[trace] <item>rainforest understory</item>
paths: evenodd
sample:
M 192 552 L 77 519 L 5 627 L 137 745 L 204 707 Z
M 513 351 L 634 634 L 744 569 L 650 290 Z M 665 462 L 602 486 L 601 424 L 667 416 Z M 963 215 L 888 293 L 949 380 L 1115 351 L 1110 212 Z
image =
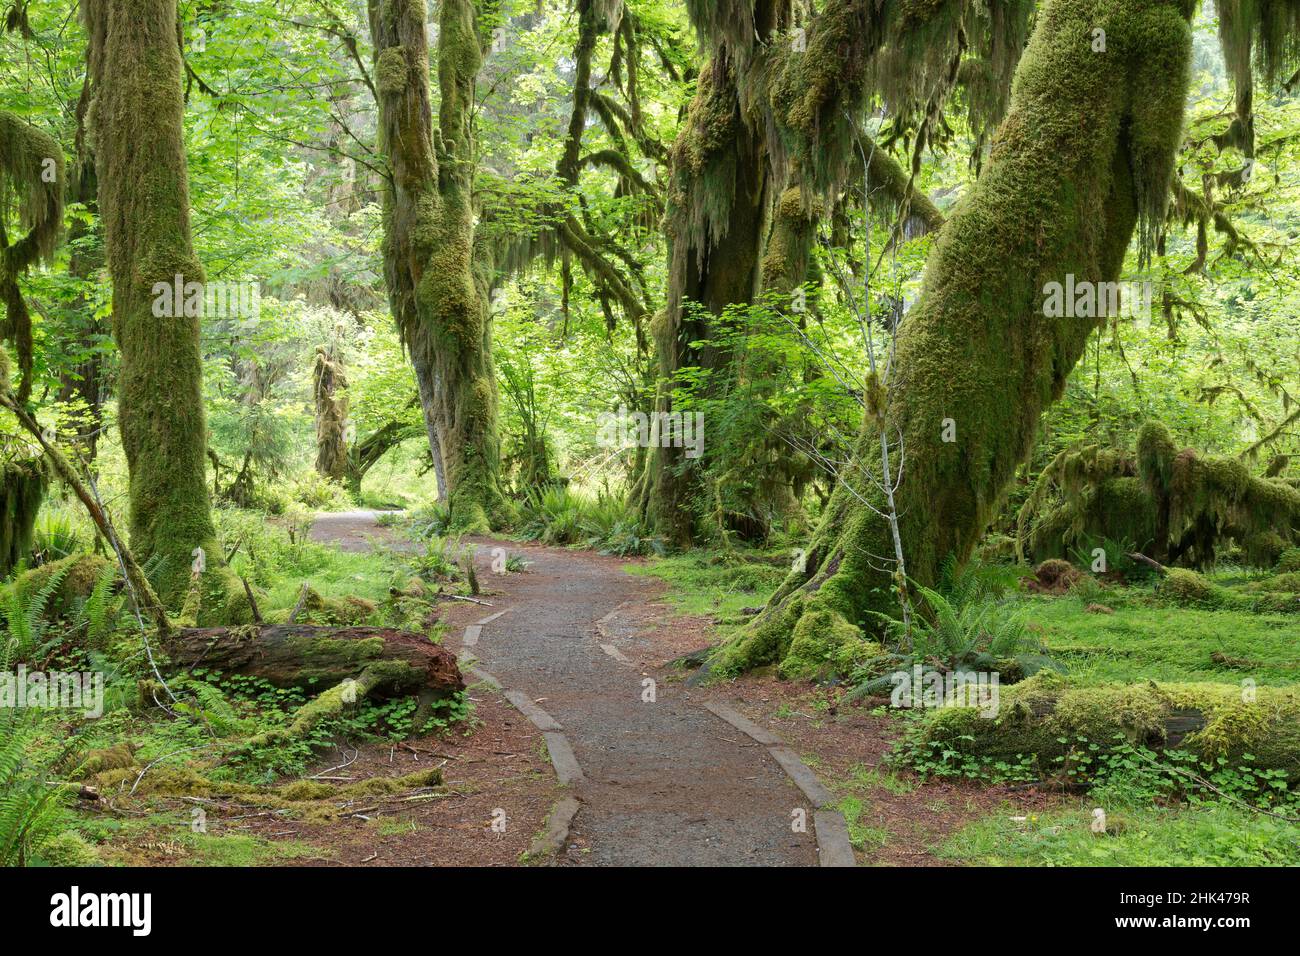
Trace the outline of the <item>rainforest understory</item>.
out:
M 785 783 L 660 715 L 660 768 L 604 732 L 632 725 L 642 676 L 700 721 L 722 704 L 774 733 L 823 780 L 859 863 L 1074 865 L 1300 864 L 1300 2 L 1296 0 L 437 0 L 80 0 L 73 12 L 39 0 L 0 0 L 0 863 L 13 865 L 626 863 L 734 863 L 751 839 L 771 863 L 808 864 L 812 844 L 760 833 Z M 611 781 L 689 761 L 713 768 L 711 827 L 730 801 L 748 815 L 732 840 L 657 843 L 629 827 Z M 512 702 L 554 694 L 586 782 L 564 783 L 564 751 L 513 722 Z M 545 848 L 551 810 L 577 795 L 571 839 Z

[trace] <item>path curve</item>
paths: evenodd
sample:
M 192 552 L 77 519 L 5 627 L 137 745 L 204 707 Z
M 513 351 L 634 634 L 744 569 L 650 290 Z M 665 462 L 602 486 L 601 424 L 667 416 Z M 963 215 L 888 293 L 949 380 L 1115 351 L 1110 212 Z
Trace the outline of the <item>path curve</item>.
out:
M 766 749 L 703 707 L 680 682 L 636 662 L 654 657 L 638 629 L 618 627 L 619 609 L 655 601 L 660 589 L 656 581 L 626 574 L 623 560 L 590 553 L 475 537 L 477 570 L 493 607 L 465 606 L 446 609 L 457 626 L 448 641 L 459 646 L 465 626 L 505 610 L 472 633 L 472 652 L 485 670 L 556 719 L 572 747 L 584 777 L 570 785 L 581 806 L 571 828 L 569 844 L 587 851 L 564 855 L 564 862 L 600 865 L 714 865 L 815 866 L 818 862 L 813 806 Z M 373 512 L 321 515 L 311 537 L 350 550 L 364 550 L 378 530 Z M 497 575 L 490 570 L 498 547 L 532 562 L 525 573 Z

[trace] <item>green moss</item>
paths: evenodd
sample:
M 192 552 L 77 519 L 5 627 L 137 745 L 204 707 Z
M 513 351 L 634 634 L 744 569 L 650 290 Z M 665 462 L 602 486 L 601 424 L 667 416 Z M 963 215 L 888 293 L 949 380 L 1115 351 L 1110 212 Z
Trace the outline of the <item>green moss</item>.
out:
M 48 486 L 48 470 L 41 459 L 8 462 L 0 466 L 0 576 L 6 576 L 19 564 L 31 558 L 35 523 Z
M 62 582 L 46 604 L 45 613 L 51 618 L 65 615 L 71 612 L 76 602 L 89 596 L 99 578 L 110 565 L 104 557 L 90 554 L 79 554 L 55 561 L 25 572 L 3 588 L 7 591 L 15 590 L 19 600 L 25 602 L 34 594 L 43 589 L 56 574 L 63 574 Z
M 386 95 L 397 95 L 404 91 L 407 85 L 408 67 L 404 47 L 396 46 L 384 50 L 377 56 L 375 70 L 375 80 L 378 91 Z
M 1034 31 L 1017 70 L 1010 106 L 979 179 L 945 225 L 927 267 L 920 298 L 900 330 L 886 430 L 902 436 L 907 463 L 898 503 L 909 576 L 930 584 L 950 554 L 962 564 L 975 548 L 1033 442 L 1041 412 L 1060 395 L 1094 328 L 1093 321 L 1048 319 L 1040 312 L 1044 285 L 1071 275 L 1093 281 L 1115 281 L 1140 217 L 1157 217 L 1181 135 L 1191 47 L 1188 12 L 1180 2 L 1051 0 L 1040 7 Z M 766 631 L 789 617 L 782 606 L 797 589 L 816 590 L 819 603 L 851 624 L 870 619 L 870 612 L 896 612 L 891 577 L 873 567 L 872 555 L 893 554 L 887 526 L 854 496 L 881 497 L 867 484 L 838 491 L 811 545 L 809 572 L 792 574 L 746 640 L 779 646 Z M 867 427 L 856 450 L 856 460 L 868 467 L 879 459 L 877 432 Z M 1086 40 L 1094 26 L 1107 30 L 1108 54 L 1095 55 Z M 956 442 L 940 440 L 945 417 L 956 422 Z M 739 650 L 737 657 L 758 661 L 763 655 Z
M 306 595 L 295 600 L 293 608 L 285 608 L 267 616 L 279 623 L 285 623 L 290 612 L 302 604 L 294 623 L 341 627 L 361 626 L 370 622 L 377 610 L 378 605 L 372 601 L 351 595 L 335 598 L 324 597 L 313 588 L 306 589 Z
M 384 257 L 390 305 L 414 368 L 435 467 L 447 494 L 454 526 L 461 531 L 483 532 L 507 523 L 512 513 L 501 491 L 496 386 L 492 362 L 488 290 L 494 274 L 487 243 L 475 241 L 474 171 L 477 160 L 472 121 L 474 83 L 482 61 L 475 5 L 465 0 L 447 0 L 439 5 L 438 91 L 439 95 L 437 136 L 428 121 L 430 106 L 423 1 L 384 0 L 373 19 L 379 89 L 380 141 L 390 160 L 394 188 L 386 190 L 384 206 Z
M 961 753 L 1007 761 L 1023 754 L 1036 755 L 1042 773 L 1054 769 L 1053 759 L 1094 743 L 1104 751 L 1121 742 L 1158 749 L 1171 745 L 1203 758 L 1236 761 L 1253 754 L 1255 766 L 1300 776 L 1300 696 L 1294 688 L 1259 687 L 1247 695 L 1240 686 L 1224 684 L 1146 684 L 1076 687 L 1045 671 L 1032 678 L 1001 690 L 997 717 L 984 719 L 976 708 L 952 707 L 937 710 L 927 717 L 919 736 L 925 749 L 936 743 Z M 1194 729 L 1172 744 L 1167 730 L 1176 720 Z
M 203 401 L 199 317 L 154 314 L 155 285 L 173 286 L 179 274 L 184 282 L 204 282 L 204 272 L 192 246 L 183 123 L 182 67 L 175 0 L 138 0 L 129 6 L 96 2 L 81 5 L 90 39 L 89 70 L 94 97 L 86 120 L 94 146 L 108 270 L 113 281 L 113 329 L 121 357 L 118 398 L 121 437 L 129 471 L 130 544 L 139 563 L 157 561 L 157 592 L 166 605 L 176 607 L 186 594 L 194 548 L 204 548 L 208 569 L 218 569 L 222 556 L 211 521 L 206 474 L 207 431 Z M 226 597 L 208 607 L 239 606 L 239 582 L 226 578 Z
M 123 742 L 107 748 L 89 751 L 73 776 L 77 779 L 93 776 L 108 770 L 118 770 L 137 766 L 134 744 Z
M 82 835 L 73 830 L 65 830 L 41 845 L 39 852 L 39 858 L 44 865 L 56 867 L 76 867 L 99 866 L 103 863 L 95 847 L 88 843 Z
M 862 638 L 861 631 L 828 610 L 806 611 L 794 627 L 788 650 L 780 663 L 780 674 L 787 679 L 814 679 L 827 677 L 835 668 L 835 662 L 846 657 L 850 658 L 867 644 Z
M 417 789 L 440 786 L 442 782 L 442 771 L 434 767 L 395 777 L 375 777 L 343 785 L 304 779 L 273 787 L 210 779 L 194 767 L 158 767 L 150 769 L 142 778 L 135 770 L 102 772 L 95 779 L 100 788 L 108 789 L 122 783 L 133 784 L 137 795 L 232 797 L 243 803 L 286 811 L 294 817 L 323 821 L 353 812 L 353 801 L 363 798 L 402 793 Z
M 62 148 L 53 137 L 6 110 L 0 110 L 0 220 L 15 214 L 25 233 L 0 251 L 0 286 L 40 260 L 48 260 L 53 254 L 62 225 L 64 191 L 67 185 Z
M 1196 572 L 1188 569 L 1171 568 L 1158 586 L 1158 594 L 1182 606 L 1209 607 L 1218 607 L 1230 602 L 1230 598 L 1224 589 L 1214 584 Z
M 1202 456 L 1190 449 L 1179 450 L 1166 426 L 1148 421 L 1139 432 L 1135 457 L 1119 449 L 1093 445 L 1064 450 L 1044 469 L 1018 515 L 1019 535 L 1036 559 L 1064 554 L 1084 539 L 1126 541 L 1160 561 L 1203 567 L 1213 565 L 1217 555 L 1230 545 L 1239 546 L 1247 564 L 1268 568 L 1300 533 L 1300 491 L 1280 478 L 1254 476 L 1243 462 L 1233 459 Z

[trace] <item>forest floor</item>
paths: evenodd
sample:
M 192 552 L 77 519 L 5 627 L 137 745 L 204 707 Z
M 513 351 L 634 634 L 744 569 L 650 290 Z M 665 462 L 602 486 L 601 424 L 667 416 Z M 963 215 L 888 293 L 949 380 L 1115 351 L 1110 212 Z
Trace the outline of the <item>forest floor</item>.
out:
M 440 767 L 442 784 L 277 811 L 251 801 L 113 791 L 77 814 L 77 828 L 107 865 L 164 865 L 815 865 L 853 855 L 859 866 L 1300 864 L 1294 825 L 1228 802 L 1155 799 L 1145 777 L 1108 783 L 1086 795 L 1044 790 L 1024 777 L 913 771 L 892 750 L 921 714 L 888 706 L 887 697 L 849 701 L 847 684 L 784 681 L 765 667 L 737 679 L 695 687 L 679 660 L 738 633 L 784 573 L 784 553 L 698 551 L 646 560 L 495 538 L 407 538 L 406 522 L 373 510 L 317 515 L 301 554 L 283 552 L 284 570 L 270 580 L 268 606 L 287 611 L 305 579 L 329 596 L 359 595 L 380 605 L 413 570 L 440 591 L 430 635 L 458 654 L 467 682 L 468 719 L 456 706 L 436 732 L 410 738 L 398 712 L 363 708 L 299 753 L 274 750 L 251 766 L 218 768 L 233 778 L 275 787 L 305 778 L 346 785 Z M 1295 616 L 1168 605 L 1142 589 L 1093 587 L 1068 596 L 1019 595 L 1012 600 L 1048 653 L 1081 685 L 1154 680 L 1237 682 L 1242 660 L 1262 682 L 1290 686 L 1295 679 Z M 96 727 L 98 746 L 137 741 L 142 778 L 158 761 L 211 768 L 208 734 L 190 721 L 120 708 Z M 217 682 L 230 717 L 255 727 L 278 726 L 295 707 L 273 690 Z M 1095 806 L 1119 820 L 1114 835 L 1098 840 L 1089 828 Z M 480 592 L 471 600 L 455 564 L 472 555 Z M 196 802 L 207 810 L 203 825 L 195 826 Z M 1097 596 L 1115 607 L 1098 614 Z
M 709 687 L 689 687 L 673 661 L 714 641 L 708 616 L 682 614 L 665 602 L 662 581 L 626 571 L 640 562 L 582 551 L 485 538 L 466 538 L 462 544 L 475 546 L 475 562 L 487 607 L 464 601 L 442 606 L 448 645 L 470 655 L 507 688 L 524 694 L 562 727 L 584 776 L 568 788 L 581 804 L 556 863 L 618 865 L 817 865 L 818 854 L 809 802 L 766 749 L 704 708 L 710 701 L 731 707 L 770 731 L 811 766 L 840 803 L 860 864 L 936 865 L 936 846 L 959 828 L 1002 807 L 1009 814 L 1030 814 L 1052 802 L 1039 794 L 951 781 L 922 782 L 882 767 L 897 729 L 865 705 L 837 709 L 832 695 L 815 687 L 753 676 Z M 333 846 L 332 861 L 353 863 L 503 863 L 524 851 L 555 796 L 539 733 L 491 687 L 480 683 L 471 685 L 479 724 L 472 737 L 443 746 L 417 741 L 413 745 L 462 757 L 444 767 L 449 787 L 464 794 L 416 818 L 391 821 L 386 842 L 371 830 L 341 844 L 334 827 L 298 828 L 293 839 Z M 312 529 L 313 539 L 349 551 L 412 547 L 393 529 L 378 526 L 374 511 L 321 515 Z M 411 770 L 411 747 L 362 747 L 369 762 Z M 493 574 L 492 565 L 504 552 L 528 562 L 522 573 Z M 465 833 L 455 850 L 425 830 L 431 826 Z M 506 811 L 505 834 L 489 829 L 494 807 Z M 468 627 L 472 636 L 472 647 L 461 647 Z M 803 814 L 807 827 L 792 825 Z

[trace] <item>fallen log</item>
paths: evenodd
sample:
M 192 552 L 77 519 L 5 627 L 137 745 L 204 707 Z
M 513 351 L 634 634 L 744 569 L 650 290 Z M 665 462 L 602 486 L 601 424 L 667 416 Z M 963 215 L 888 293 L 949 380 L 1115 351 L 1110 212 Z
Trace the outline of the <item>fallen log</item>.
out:
M 313 689 L 318 684 L 329 688 L 300 709 L 290 727 L 254 737 L 245 746 L 257 746 L 303 736 L 322 719 L 368 697 L 417 696 L 420 702 L 413 725 L 418 727 L 434 703 L 463 690 L 464 684 L 454 655 L 419 635 L 390 628 L 255 624 L 226 627 L 177 627 L 102 507 L 93 488 L 82 481 L 74 467 L 55 445 L 53 433 L 44 429 L 10 390 L 7 360 L 0 349 L 0 407 L 8 408 L 35 438 L 59 475 L 73 490 L 115 552 L 140 611 L 151 617 L 173 668 L 192 671 L 201 664 L 224 673 L 257 676 L 274 686 Z M 166 686 L 147 680 L 141 686 L 141 700 L 158 697 L 151 691 Z M 260 618 L 251 588 L 245 580 L 242 584 L 254 618 Z M 197 606 L 201 565 L 195 568 L 192 591 Z M 181 619 L 190 618 L 188 597 Z
M 419 634 L 383 627 L 327 627 L 308 625 L 270 624 L 219 628 L 181 628 L 164 645 L 174 668 L 190 671 L 200 666 L 225 673 L 258 677 L 279 688 L 310 688 L 356 678 L 366 669 L 380 662 L 394 665 L 385 685 L 376 689 L 398 695 L 425 689 L 451 694 L 464 687 L 454 654 Z
M 953 706 L 934 710 L 917 728 L 921 753 L 949 750 L 974 757 L 1008 761 L 1032 754 L 1044 775 L 1057 771 L 1082 755 L 1095 757 L 1123 744 L 1159 751 L 1182 750 L 1206 761 L 1250 762 L 1256 769 L 1285 770 L 1293 780 L 1300 778 L 1300 694 L 1294 688 L 1221 683 L 1143 683 L 1074 686 L 1053 672 L 1044 671 L 1020 683 L 1001 688 L 995 716 L 989 719 L 978 708 Z
M 278 688 L 327 689 L 299 709 L 289 727 L 264 733 L 245 742 L 247 748 L 270 745 L 305 736 L 318 722 L 368 698 L 417 697 L 419 703 L 412 726 L 418 729 L 434 704 L 464 689 L 464 682 L 453 653 L 415 633 L 382 627 L 325 627 L 309 625 L 249 625 L 226 628 L 181 628 L 165 644 L 173 669 L 191 671 L 201 667 L 223 673 L 257 677 Z

